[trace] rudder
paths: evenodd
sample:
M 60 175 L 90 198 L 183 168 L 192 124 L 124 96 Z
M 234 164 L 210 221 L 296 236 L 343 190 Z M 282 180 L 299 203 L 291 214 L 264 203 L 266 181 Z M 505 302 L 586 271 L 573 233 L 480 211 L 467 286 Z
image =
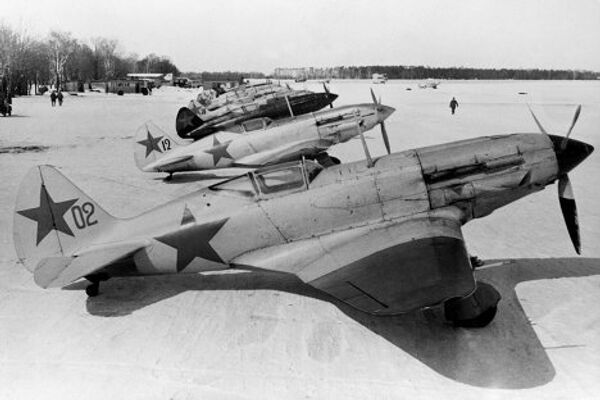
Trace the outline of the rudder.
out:
M 178 112 L 176 118 L 176 131 L 179 137 L 183 138 L 187 138 L 189 133 L 204 124 L 204 121 L 190 109 L 186 107 L 182 107 Z
M 27 173 L 21 184 L 17 195 L 13 225 L 13 238 L 17 255 L 20 260 L 28 270 L 33 271 L 40 260 L 44 258 L 66 256 L 87 245 L 95 238 L 108 231 L 117 220 L 105 211 L 94 201 L 52 166 L 42 165 L 33 168 Z
M 140 170 L 145 171 L 145 167 L 159 159 L 165 154 L 177 147 L 183 146 L 188 144 L 178 137 L 168 134 L 151 121 L 148 121 L 138 128 L 134 145 L 134 158 L 136 165 Z

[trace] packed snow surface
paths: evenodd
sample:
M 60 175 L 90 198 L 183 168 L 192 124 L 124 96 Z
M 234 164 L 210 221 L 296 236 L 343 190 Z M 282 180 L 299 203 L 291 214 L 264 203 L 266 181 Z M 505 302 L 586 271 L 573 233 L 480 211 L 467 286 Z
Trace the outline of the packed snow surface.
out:
M 191 177 L 164 182 L 161 175 L 143 174 L 133 165 L 133 134 L 142 123 L 150 119 L 166 130 L 174 131 L 175 112 L 196 95 L 196 91 L 164 87 L 149 96 L 88 93 L 66 97 L 63 107 L 51 108 L 48 95 L 14 99 L 13 116 L 0 121 L 0 399 L 271 399 L 296 398 L 527 399 L 597 398 L 600 387 L 600 110 L 600 82 L 562 81 L 443 81 L 437 90 L 418 88 L 415 81 L 389 81 L 384 85 L 372 85 L 367 81 L 333 81 L 329 88 L 340 96 L 335 105 L 369 102 L 371 85 L 384 104 L 397 108 L 386 124 L 393 151 L 486 135 L 538 131 L 525 105 L 529 103 L 548 132 L 561 135 L 567 131 L 577 104 L 582 104 L 582 113 L 571 137 L 593 144 L 597 150 L 570 174 L 578 207 L 584 256 L 576 256 L 565 228 L 554 186 L 463 227 L 468 249 L 491 265 L 477 272 L 477 278 L 493 284 L 503 295 L 495 321 L 483 330 L 456 329 L 443 323 L 438 309 L 394 317 L 375 317 L 363 314 L 287 276 L 247 273 L 114 279 L 102 284 L 100 297 L 88 298 L 79 283 L 62 290 L 43 290 L 34 284 L 31 274 L 17 262 L 12 239 L 12 221 L 17 187 L 28 169 L 38 164 L 53 164 L 111 213 L 121 217 L 132 216 L 208 183 Z M 332 149 L 330 153 L 345 162 L 365 158 L 360 141 L 355 140 Z M 378 128 L 368 134 L 371 153 L 375 156 L 385 152 Z M 451 115 L 448 103 L 454 95 L 460 104 L 456 114 Z M 320 91 L 320 83 L 310 82 L 294 85 Z

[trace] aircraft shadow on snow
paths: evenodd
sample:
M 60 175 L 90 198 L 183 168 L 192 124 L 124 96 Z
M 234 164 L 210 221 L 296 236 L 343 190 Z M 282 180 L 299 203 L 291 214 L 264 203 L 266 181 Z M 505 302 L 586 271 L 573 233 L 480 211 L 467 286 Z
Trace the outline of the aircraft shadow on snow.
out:
M 480 387 L 519 389 L 534 387 L 547 383 L 553 379 L 555 371 L 550 360 L 519 303 L 515 290 L 517 284 L 527 281 L 567 277 L 580 277 L 600 274 L 600 258 L 563 258 L 559 259 L 522 259 L 500 260 L 504 265 L 476 271 L 476 277 L 495 286 L 502 296 L 496 318 L 488 327 L 480 329 L 456 328 L 442 321 L 442 310 L 434 309 L 390 317 L 377 317 L 357 310 L 336 299 L 305 284 L 294 276 L 271 272 L 255 272 L 234 274 L 167 276 L 121 279 L 113 279 L 103 283 L 101 287 L 101 295 L 87 300 L 87 311 L 94 316 L 117 317 L 124 316 L 152 304 L 187 291 L 232 290 L 244 291 L 265 290 L 276 290 L 310 297 L 332 303 L 348 316 L 442 375 L 459 382 Z M 83 285 L 74 284 L 67 289 L 83 289 Z

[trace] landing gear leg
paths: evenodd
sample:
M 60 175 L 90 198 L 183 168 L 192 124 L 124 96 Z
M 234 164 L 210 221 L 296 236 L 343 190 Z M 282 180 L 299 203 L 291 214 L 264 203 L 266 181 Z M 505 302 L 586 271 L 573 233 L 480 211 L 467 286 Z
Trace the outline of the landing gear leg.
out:
M 87 286 L 85 290 L 87 295 L 90 297 L 94 297 L 98 295 L 99 293 L 99 281 L 94 281 L 88 286 Z
M 500 293 L 492 286 L 483 282 L 477 282 L 477 290 L 467 297 L 450 299 L 444 303 L 444 310 L 446 319 L 458 327 L 481 328 L 487 326 L 495 317 L 497 310 L 497 305 L 501 298 Z

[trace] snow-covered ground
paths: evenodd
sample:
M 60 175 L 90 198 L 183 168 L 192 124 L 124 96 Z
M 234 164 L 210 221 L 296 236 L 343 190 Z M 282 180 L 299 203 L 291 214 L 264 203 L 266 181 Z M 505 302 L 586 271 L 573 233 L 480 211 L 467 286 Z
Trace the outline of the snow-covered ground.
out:
M 149 118 L 168 131 L 173 129 L 176 110 L 194 96 L 194 91 L 170 88 L 157 89 L 152 96 L 89 94 L 66 97 L 63 107 L 51 108 L 48 96 L 14 99 L 14 117 L 0 119 L 0 399 L 78 399 L 317 398 L 447 398 L 451 399 L 512 398 L 596 398 L 600 388 L 600 212 L 600 82 L 444 81 L 437 90 L 417 88 L 417 82 L 391 81 L 384 85 L 372 85 L 366 81 L 333 81 L 329 88 L 340 96 L 335 105 L 370 101 L 369 86 L 397 111 L 386 122 L 393 151 L 483 135 L 538 131 L 525 105 L 528 101 L 549 133 L 565 134 L 578 103 L 584 107 L 572 137 L 593 144 L 598 150 L 570 174 L 578 206 L 584 255 L 576 257 L 562 219 L 555 187 L 529 197 L 463 227 L 469 251 L 497 266 L 478 271 L 478 278 L 493 284 L 503 296 L 496 319 L 489 327 L 479 330 L 455 329 L 440 323 L 437 310 L 383 319 L 366 315 L 323 295 L 293 278 L 266 274 L 229 273 L 224 275 L 115 279 L 102 284 L 102 295 L 89 300 L 79 284 L 64 290 L 42 290 L 35 285 L 30 274 L 17 262 L 12 240 L 13 207 L 18 185 L 30 167 L 43 163 L 55 165 L 114 216 L 130 216 L 194 189 L 207 182 L 176 179 L 170 184 L 135 169 L 132 152 L 134 131 Z M 330 151 L 345 162 L 363 158 L 360 141 L 351 141 Z M 377 127 L 367 141 L 374 156 L 385 152 Z M 451 115 L 447 104 L 454 95 L 460 104 L 456 115 Z M 319 83 L 309 82 L 294 86 L 319 90 Z

